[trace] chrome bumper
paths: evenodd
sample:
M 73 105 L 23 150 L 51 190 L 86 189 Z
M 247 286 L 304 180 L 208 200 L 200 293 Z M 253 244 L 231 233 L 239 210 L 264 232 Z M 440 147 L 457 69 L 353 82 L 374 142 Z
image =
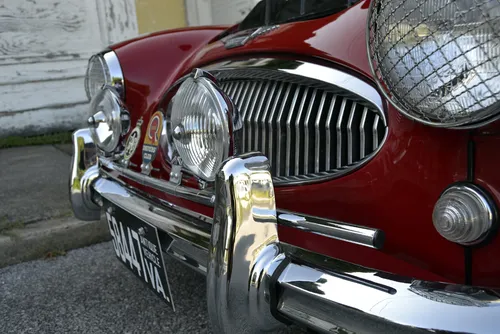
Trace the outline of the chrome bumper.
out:
M 95 166 L 88 166 L 82 148 L 92 146 L 84 129 L 74 134 L 75 149 L 70 186 L 72 204 L 77 217 L 87 219 L 97 217 L 101 197 L 155 226 L 171 237 L 171 244 L 165 246 L 168 254 L 201 272 L 206 274 L 208 309 L 214 333 L 247 333 L 273 330 L 292 322 L 323 332 L 332 332 L 340 328 L 356 332 L 413 332 L 430 331 L 496 333 L 500 327 L 500 299 L 494 291 L 466 286 L 419 281 L 372 270 L 325 257 L 318 264 L 316 255 L 280 242 L 277 231 L 278 220 L 276 211 L 273 185 L 267 158 L 259 154 L 249 154 L 232 158 L 222 164 L 215 183 L 215 214 L 213 219 L 164 202 L 149 199 L 119 181 L 112 172 L 99 171 Z

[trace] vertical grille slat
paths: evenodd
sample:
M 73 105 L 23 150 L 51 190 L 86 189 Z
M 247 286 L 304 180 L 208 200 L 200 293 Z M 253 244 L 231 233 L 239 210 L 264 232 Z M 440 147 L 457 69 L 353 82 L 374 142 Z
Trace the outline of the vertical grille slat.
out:
M 260 121 L 262 127 L 261 136 L 262 149 L 261 150 L 262 153 L 267 154 L 266 139 L 266 121 L 268 112 L 272 102 L 273 102 L 273 97 L 275 96 L 276 88 L 277 88 L 279 84 L 277 82 L 273 82 L 271 91 L 269 95 L 268 96 L 267 102 L 262 115 L 262 119 Z
M 247 129 L 247 136 L 246 141 L 247 145 L 246 150 L 248 152 L 252 151 L 252 142 L 253 126 L 252 122 L 253 120 L 253 116 L 256 111 L 256 104 L 257 102 L 263 86 L 263 82 L 261 81 L 257 83 L 257 86 L 253 94 L 252 98 L 252 102 L 250 108 L 248 112 L 248 116 L 245 118 L 245 122 Z
M 331 158 L 331 149 L 332 151 L 331 142 L 331 131 L 330 131 L 334 109 L 336 102 L 337 97 L 338 96 L 334 95 L 327 115 L 326 124 L 326 147 L 325 166 L 325 170 L 329 170 L 332 169 L 330 162 Z
M 253 81 L 255 82 L 252 82 L 249 88 L 248 96 L 245 97 L 246 100 L 242 106 L 241 114 L 242 120 L 244 125 L 242 131 L 242 147 L 243 151 L 245 151 L 246 145 L 246 133 L 247 133 L 246 118 L 248 107 L 252 98 L 254 92 L 255 86 L 257 82 Z M 231 97 L 232 99 L 232 95 L 228 95 Z
M 378 115 L 376 115 L 374 120 L 372 129 L 373 133 L 373 144 L 372 149 L 375 150 L 378 148 L 378 125 L 380 118 Z
M 253 150 L 258 151 L 259 149 L 259 128 L 260 124 L 259 121 L 259 117 L 262 112 L 262 107 L 266 99 L 266 94 L 267 96 L 270 84 L 269 80 L 265 85 L 260 97 L 259 98 L 260 101 L 258 106 L 256 110 L 255 116 L 251 120 L 254 124 L 254 145 Z
M 262 86 L 263 84 L 262 82 L 258 82 L 256 86 L 256 87 L 252 93 L 252 97 L 251 98 L 252 102 L 245 118 L 245 122 L 247 133 L 247 141 L 246 139 L 247 147 L 247 152 L 253 151 L 252 150 L 252 132 L 253 134 L 252 126 L 253 126 L 252 122 L 253 116 L 256 111 L 255 106 L 259 98 L 260 91 L 262 90 Z
M 296 108 L 295 108 L 299 95 L 301 88 L 299 85 L 295 91 L 292 102 L 290 107 L 290 111 L 286 121 L 286 126 L 287 130 L 286 135 L 286 159 L 285 176 L 290 176 L 291 154 L 291 145 L 292 137 L 291 122 L 293 117 L 295 113 Z M 298 138 L 298 130 L 295 134 Z M 298 152 L 295 152 L 295 155 L 298 156 Z
M 347 98 L 343 98 L 336 124 L 337 147 L 336 154 L 336 168 L 341 168 L 342 166 L 342 144 L 343 146 L 342 139 L 342 122 L 344 115 L 347 102 Z
M 327 95 L 327 92 L 323 92 L 316 119 L 315 124 L 315 152 L 314 171 L 315 173 L 319 173 L 320 169 L 320 157 L 321 139 L 320 122 Z
M 234 97 L 234 92 L 236 91 L 237 87 L 240 83 L 239 81 L 234 84 L 235 85 L 230 85 L 229 87 L 228 94 L 229 96 Z
M 300 105 L 297 118 L 296 117 L 295 128 L 296 133 L 295 150 L 296 155 L 295 162 L 295 175 L 299 175 L 300 161 L 300 157 L 302 156 L 300 153 L 300 139 L 301 121 L 301 117 L 304 110 L 307 97 L 307 96 L 309 92 L 309 87 L 306 87 Z
M 366 147 L 365 136 L 365 125 L 367 117 L 368 112 L 368 108 L 366 106 L 363 110 L 363 112 L 359 128 L 360 134 L 360 159 L 363 159 L 365 156 Z
M 347 164 L 350 164 L 349 165 L 353 163 L 353 132 L 352 130 L 353 126 L 353 122 L 355 114 L 355 110 L 358 104 L 354 103 L 353 104 L 350 111 L 347 126 L 348 139 L 347 160 Z
M 232 100 L 236 101 L 234 103 L 239 100 L 239 98 L 243 89 L 244 84 L 246 84 L 243 82 L 241 82 L 236 85 L 236 87 L 233 97 L 234 95 L 234 99 Z
M 253 77 L 248 79 L 242 78 L 231 78 L 220 82 L 221 89 L 227 93 L 239 110 L 243 125 L 241 152 L 260 151 L 268 157 L 275 181 L 292 182 L 342 173 L 352 166 L 357 166 L 375 153 L 383 142 L 387 132 L 387 126 L 385 118 L 379 111 L 371 107 L 369 102 L 364 102 L 338 90 L 329 90 L 317 85 L 308 85 L 303 82 L 292 82 L 269 77 Z
M 272 154 L 273 150 L 272 149 L 273 127 L 273 121 L 274 115 L 276 110 L 285 84 L 281 82 L 278 89 L 276 96 L 274 97 L 274 101 L 273 106 L 269 115 L 267 122 L 268 131 L 268 135 L 269 139 L 267 140 L 268 144 L 268 149 L 266 153 L 270 162 L 271 166 L 273 166 L 273 164 L 274 158 Z
M 288 84 L 279 113 L 278 112 L 277 122 L 276 120 L 277 126 L 277 137 L 276 144 L 277 148 L 276 161 L 276 176 L 280 176 L 281 174 L 281 148 L 282 144 L 281 135 L 281 120 L 285 109 L 287 104 L 286 102 L 292 87 L 292 84 Z
M 311 114 L 313 110 L 314 102 L 315 101 L 318 90 L 314 89 L 311 99 L 309 103 L 308 111 L 307 112 L 304 123 L 305 134 L 304 139 L 304 174 L 308 174 L 309 172 L 309 123 Z

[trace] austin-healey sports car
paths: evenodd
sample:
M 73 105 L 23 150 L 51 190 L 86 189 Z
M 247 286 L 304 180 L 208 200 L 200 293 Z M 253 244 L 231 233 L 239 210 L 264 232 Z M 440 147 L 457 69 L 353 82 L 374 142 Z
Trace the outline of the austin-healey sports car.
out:
M 164 302 L 174 307 L 164 260 L 168 255 L 206 276 L 207 311 L 214 333 L 266 332 L 294 324 L 319 332 L 435 332 L 500 333 L 500 239 L 497 230 L 500 195 L 500 2 L 482 0 L 262 0 L 240 23 L 230 26 L 194 27 L 153 33 L 110 46 L 89 60 L 85 88 L 90 101 L 87 125 L 73 134 L 74 152 L 71 169 L 70 198 L 75 216 L 83 220 L 101 219 L 108 224 L 115 255 Z

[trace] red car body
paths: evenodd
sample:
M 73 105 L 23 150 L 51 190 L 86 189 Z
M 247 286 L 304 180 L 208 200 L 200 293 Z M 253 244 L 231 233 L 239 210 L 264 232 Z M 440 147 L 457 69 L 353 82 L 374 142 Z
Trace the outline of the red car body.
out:
M 362 167 L 345 176 L 321 183 L 307 185 L 275 187 L 277 208 L 379 229 L 385 232 L 386 238 L 383 250 L 372 249 L 279 225 L 279 237 L 281 241 L 318 253 L 371 268 L 418 279 L 499 288 L 500 284 L 500 263 L 495 256 L 500 250 L 500 241 L 497 234 L 488 243 L 475 247 L 465 247 L 446 240 L 435 229 L 432 222 L 432 210 L 441 193 L 451 184 L 462 181 L 470 181 L 480 186 L 492 195 L 497 206 L 500 205 L 500 181 L 498 148 L 500 144 L 500 128 L 498 122 L 475 130 L 452 130 L 429 127 L 405 118 L 386 100 L 385 106 L 389 127 L 388 139 L 376 156 Z M 162 105 L 165 92 L 177 80 L 194 69 L 225 60 L 253 57 L 266 57 L 291 58 L 315 63 L 349 72 L 372 86 L 376 87 L 369 65 L 366 40 L 366 22 L 370 1 L 366 0 L 337 14 L 309 21 L 288 23 L 238 48 L 227 49 L 218 36 L 229 27 L 198 27 L 155 33 L 111 46 L 120 60 L 125 79 L 126 101 L 133 125 L 141 116 L 147 124 L 151 115 Z M 213 208 L 169 195 L 126 179 L 122 179 L 133 187 L 175 204 L 212 217 Z M 151 172 L 152 177 L 169 180 L 170 167 L 160 151 L 152 165 L 160 170 Z M 130 161 L 137 166 L 141 165 L 141 153 L 139 149 Z M 184 185 L 197 187 L 195 180 L 188 181 Z

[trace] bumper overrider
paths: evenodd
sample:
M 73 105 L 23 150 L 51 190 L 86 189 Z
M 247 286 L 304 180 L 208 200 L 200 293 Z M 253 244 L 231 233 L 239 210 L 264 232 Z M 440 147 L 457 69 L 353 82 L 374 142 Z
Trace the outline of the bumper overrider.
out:
M 247 154 L 230 158 L 220 166 L 215 183 L 215 196 L 206 200 L 214 202 L 214 218 L 207 217 L 168 203 L 153 200 L 122 182 L 117 176 L 127 177 L 126 170 L 106 159 L 95 160 L 96 150 L 88 130 L 78 130 L 73 135 L 74 149 L 70 185 L 70 196 L 75 216 L 86 220 L 99 219 L 102 203 L 104 199 L 152 225 L 170 237 L 168 245 L 162 245 L 166 253 L 206 275 L 208 310 L 214 333 L 242 333 L 271 331 L 292 322 L 322 332 L 331 332 L 341 328 L 355 332 L 409 332 L 432 331 L 457 332 L 498 332 L 500 325 L 500 299 L 494 291 L 475 287 L 420 281 L 384 273 L 325 257 L 318 262 L 319 256 L 280 242 L 277 229 L 278 222 L 273 185 L 268 159 L 260 153 Z M 171 186 L 181 196 L 187 193 L 178 186 Z

